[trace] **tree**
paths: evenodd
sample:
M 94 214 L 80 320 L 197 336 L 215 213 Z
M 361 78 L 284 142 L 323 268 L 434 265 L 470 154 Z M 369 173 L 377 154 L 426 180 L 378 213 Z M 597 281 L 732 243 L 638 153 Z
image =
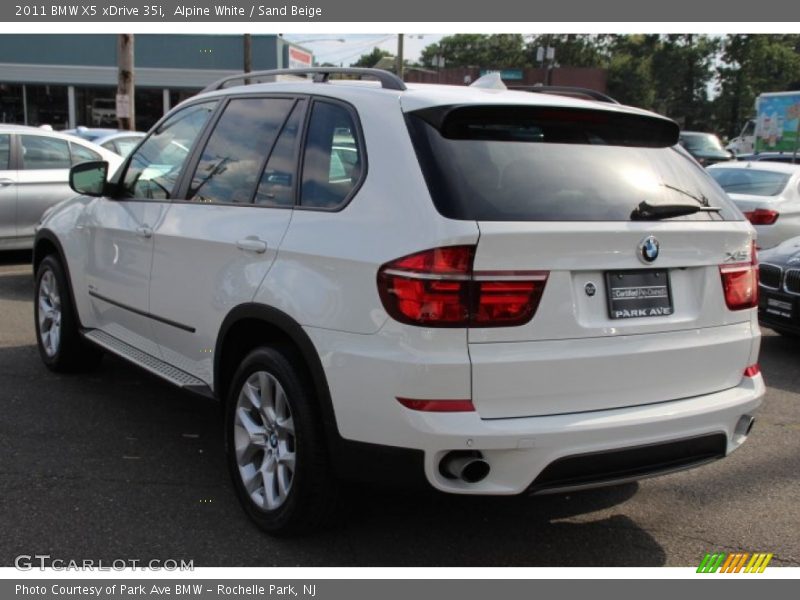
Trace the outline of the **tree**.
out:
M 524 38 L 519 34 L 498 34 L 494 35 L 474 34 L 458 34 L 444 37 L 437 43 L 426 46 L 422 51 L 420 61 L 424 67 L 439 67 L 434 57 L 444 57 L 445 67 L 519 68 L 529 66 L 525 53 Z
M 559 34 L 555 35 L 543 34 L 532 37 L 525 46 L 525 52 L 530 66 L 540 66 L 537 56 L 538 48 L 554 47 L 555 51 L 555 65 L 565 67 L 597 67 L 604 66 L 607 60 L 605 55 L 604 40 L 603 36 L 571 34 Z
M 723 44 L 720 64 L 718 68 L 718 95 L 714 102 L 715 114 L 720 130 L 729 135 L 737 135 L 746 118 L 753 117 L 755 100 L 758 95 L 765 92 L 786 91 L 799 88 L 800 76 L 800 35 L 763 35 L 743 34 L 727 36 Z
M 373 68 L 382 58 L 393 55 L 391 53 L 385 50 L 375 47 L 370 53 L 361 55 L 358 60 L 354 62 L 351 66 L 356 67 L 362 67 Z

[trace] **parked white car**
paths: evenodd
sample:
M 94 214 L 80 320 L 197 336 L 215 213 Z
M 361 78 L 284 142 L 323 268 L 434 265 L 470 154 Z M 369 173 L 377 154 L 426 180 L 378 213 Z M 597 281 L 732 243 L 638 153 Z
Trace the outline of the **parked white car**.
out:
M 110 351 L 187 390 L 219 398 L 226 406 L 226 446 L 234 486 L 248 515 L 266 531 L 285 533 L 314 527 L 330 514 L 337 484 L 348 479 L 421 480 L 441 491 L 462 494 L 545 493 L 608 485 L 693 467 L 727 455 L 744 443 L 765 390 L 758 366 L 757 271 L 753 228 L 700 166 L 677 145 L 678 125 L 660 116 L 617 104 L 503 90 L 490 79 L 470 88 L 406 84 L 386 71 L 318 68 L 310 81 L 255 82 L 277 72 L 246 75 L 252 85 L 227 87 L 228 79 L 171 110 L 108 183 L 101 162 L 74 167 L 73 187 L 84 194 L 50 213 L 39 230 L 35 252 L 37 337 L 42 361 L 56 372 L 88 367 Z M 377 78 L 380 84 L 328 81 L 341 73 Z
M 708 167 L 709 173 L 720 185 L 756 228 L 759 248 L 771 248 L 790 238 L 800 235 L 800 165 L 765 161 L 749 162 L 738 161 L 718 164 Z
M 106 160 L 112 173 L 122 162 L 121 157 L 91 143 L 45 129 L 13 125 L 0 125 L 0 250 L 23 249 L 33 248 L 34 228 L 48 208 L 76 194 L 69 186 L 69 169 L 80 162 Z

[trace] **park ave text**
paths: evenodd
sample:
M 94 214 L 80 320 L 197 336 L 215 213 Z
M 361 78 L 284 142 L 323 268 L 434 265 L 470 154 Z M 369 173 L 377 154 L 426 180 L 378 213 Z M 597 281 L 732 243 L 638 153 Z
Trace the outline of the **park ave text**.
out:
M 296 585 L 236 584 L 232 585 L 218 584 L 211 586 L 207 584 L 130 584 L 86 585 L 55 584 L 49 585 L 34 585 L 16 584 L 15 589 L 16 595 L 35 595 L 40 597 L 49 594 L 55 596 L 110 596 L 114 595 L 133 596 L 184 596 L 215 592 L 219 596 L 293 596 L 316 597 L 316 584 L 300 586 Z

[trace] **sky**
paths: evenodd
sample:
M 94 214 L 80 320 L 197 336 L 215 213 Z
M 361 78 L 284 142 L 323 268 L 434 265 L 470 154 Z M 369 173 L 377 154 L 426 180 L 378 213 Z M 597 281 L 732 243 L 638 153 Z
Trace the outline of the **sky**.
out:
M 286 33 L 282 36 L 288 40 L 299 44 L 312 51 L 318 64 L 329 62 L 337 65 L 348 66 L 362 55 L 370 53 L 375 46 L 396 55 L 398 34 L 290 34 Z M 445 35 L 441 34 L 405 34 L 404 41 L 404 56 L 406 60 L 413 62 L 419 59 L 422 49 L 426 46 L 437 42 Z

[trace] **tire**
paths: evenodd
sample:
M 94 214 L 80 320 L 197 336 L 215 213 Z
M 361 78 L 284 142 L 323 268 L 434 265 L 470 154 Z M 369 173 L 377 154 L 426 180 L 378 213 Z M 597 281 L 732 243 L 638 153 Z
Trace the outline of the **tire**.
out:
M 89 369 L 97 366 L 102 357 L 102 351 L 88 342 L 81 336 L 79 322 L 63 267 L 57 257 L 51 254 L 44 258 L 36 271 L 34 302 L 34 317 L 38 350 L 43 362 L 51 370 L 57 372 L 71 372 Z
M 295 366 L 298 360 L 288 348 L 260 347 L 248 354 L 236 371 L 226 399 L 225 439 L 230 471 L 236 492 L 246 513 L 262 530 L 275 535 L 289 535 L 307 532 L 324 525 L 334 510 L 337 485 L 330 468 L 322 425 L 316 410 L 316 399 L 312 388 Z

